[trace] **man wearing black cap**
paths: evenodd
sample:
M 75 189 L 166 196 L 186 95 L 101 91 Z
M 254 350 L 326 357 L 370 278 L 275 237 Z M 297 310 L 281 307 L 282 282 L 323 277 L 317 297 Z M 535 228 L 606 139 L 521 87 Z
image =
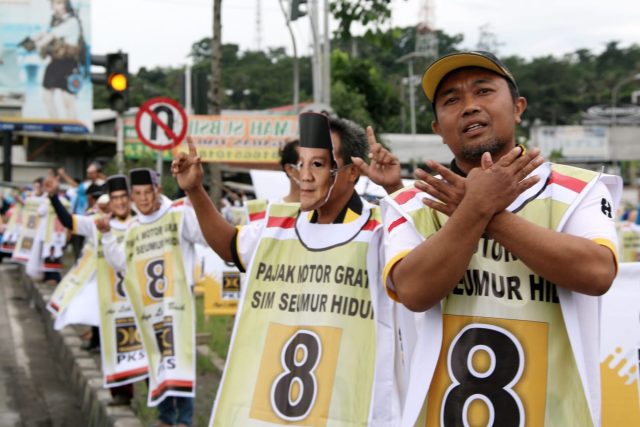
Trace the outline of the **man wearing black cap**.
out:
M 122 276 L 115 273 L 105 260 L 100 231 L 96 225 L 101 221 L 107 221 L 116 239 L 122 240 L 131 217 L 131 210 L 127 178 L 121 174 L 108 177 L 105 185 L 109 200 L 110 216 L 105 218 L 95 215 L 84 215 L 70 214 L 62 205 L 58 197 L 58 179 L 52 176 L 45 181 L 44 186 L 57 216 L 61 223 L 74 234 L 86 237 L 80 258 L 59 284 L 47 305 L 48 310 L 56 317 L 54 328 L 58 330 L 69 324 L 83 324 L 94 325 L 88 350 L 101 350 L 102 368 L 105 387 L 109 387 L 114 399 L 109 405 L 128 405 L 133 395 L 132 383 L 144 378 L 147 374 L 146 358 L 141 343 L 136 338 L 136 329 L 131 308 L 122 288 Z
M 390 295 L 418 314 L 407 403 L 403 413 L 403 425 L 428 425 L 501 425 L 600 425 L 600 402 L 598 334 L 599 322 L 598 296 L 607 291 L 617 273 L 616 236 L 612 213 L 616 210 L 621 184 L 619 178 L 572 167 L 542 162 L 537 150 L 526 151 L 515 143 L 515 128 L 526 108 L 526 99 L 520 96 L 512 73 L 493 55 L 486 52 L 461 52 L 442 57 L 427 68 L 421 84 L 436 116 L 432 126 L 454 154 L 450 170 L 430 161 L 427 165 L 441 175 L 439 180 L 419 170 L 416 188 L 407 188 L 383 200 L 386 263 L 383 278 Z
M 122 244 L 118 244 L 106 223 L 101 222 L 98 227 L 104 232 L 103 241 L 107 261 L 124 276 L 124 288 L 132 306 L 147 356 L 149 367 L 149 406 L 159 406 L 159 426 L 190 426 L 192 421 L 195 387 L 195 308 L 192 294 L 195 254 L 194 243 L 205 244 L 193 211 L 183 199 L 173 202 L 160 193 L 157 173 L 149 169 L 135 169 L 130 171 L 131 192 L 133 201 L 138 214 L 127 229 Z
M 210 246 L 226 261 L 233 261 L 246 275 L 224 376 L 217 394 L 210 426 L 281 425 L 298 422 L 308 425 L 398 425 L 401 406 L 394 375 L 395 363 L 394 312 L 395 306 L 385 296 L 379 278 L 381 229 L 378 208 L 360 199 L 354 189 L 360 173 L 352 158 L 366 159 L 369 145 L 365 131 L 353 122 L 313 113 L 300 114 L 300 134 L 299 159 L 300 203 L 271 203 L 264 220 L 235 228 L 226 223 L 202 188 L 203 171 L 194 144 L 188 139 L 189 154 L 179 154 L 172 164 L 172 172 L 192 202 L 204 234 Z

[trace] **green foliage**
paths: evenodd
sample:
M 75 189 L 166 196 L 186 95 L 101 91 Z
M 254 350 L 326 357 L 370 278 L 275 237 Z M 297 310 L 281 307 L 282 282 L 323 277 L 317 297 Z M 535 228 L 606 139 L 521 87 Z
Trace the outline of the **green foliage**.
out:
M 378 27 L 389 19 L 391 15 L 390 0 L 332 0 L 330 3 L 330 10 L 333 16 L 338 22 L 339 26 L 337 32 L 342 38 L 350 38 L 352 24 L 359 23 L 365 27 L 372 25 Z
M 408 65 L 397 60 L 414 51 L 416 32 L 414 27 L 381 30 L 379 24 L 385 20 L 389 2 L 382 0 L 351 1 L 335 0 L 330 4 L 334 15 L 342 24 L 332 42 L 332 106 L 337 113 L 365 125 L 372 124 L 378 132 L 409 132 L 409 108 Z M 623 47 L 612 40 L 599 55 L 584 48 L 563 56 L 548 55 L 530 59 L 514 56 L 502 58 L 516 77 L 521 94 L 528 99 L 528 107 L 524 115 L 523 134 L 527 135 L 529 126 L 534 122 L 551 125 L 580 124 L 581 113 L 591 106 L 610 103 L 612 88 L 620 81 L 640 71 L 640 44 Z M 226 44 L 222 46 L 222 106 L 226 109 L 264 109 L 291 104 L 293 96 L 293 61 L 284 48 L 273 48 L 267 51 L 241 51 L 238 45 Z M 142 69 L 131 78 L 131 105 L 136 106 L 148 98 L 161 95 L 179 99 L 182 68 Z M 204 38 L 193 43 L 190 55 L 194 61 L 194 98 L 201 113 L 206 113 L 209 89 L 206 80 L 211 68 L 211 38 Z M 417 129 L 419 133 L 430 133 L 433 116 L 419 85 L 415 89 Z M 312 81 L 310 56 L 299 57 L 300 75 L 300 102 L 311 101 Z M 461 34 L 450 35 L 437 30 L 439 56 L 461 50 L 464 40 Z M 96 108 L 107 107 L 107 94 L 105 88 L 94 85 L 94 101 Z M 628 102 L 631 92 L 638 89 L 637 84 L 627 84 L 620 88 L 618 103 Z M 414 75 L 420 77 L 430 60 L 417 58 L 413 64 Z M 356 21 L 369 28 L 364 35 L 355 37 L 350 35 L 351 25 Z
M 204 312 L 204 302 L 203 297 L 196 297 L 196 331 L 199 333 L 208 333 L 211 337 L 208 345 L 211 350 L 223 359 L 225 359 L 228 351 L 234 320 L 234 316 L 217 316 L 205 317 Z
M 332 96 L 335 92 L 336 98 L 331 97 L 333 106 L 338 115 L 354 120 L 364 126 L 369 125 L 375 125 L 378 132 L 388 128 L 389 118 L 394 118 L 400 113 L 400 100 L 393 84 L 393 80 L 385 79 L 377 65 L 369 59 L 351 58 L 344 52 L 335 49 L 332 54 L 332 77 L 333 83 Z

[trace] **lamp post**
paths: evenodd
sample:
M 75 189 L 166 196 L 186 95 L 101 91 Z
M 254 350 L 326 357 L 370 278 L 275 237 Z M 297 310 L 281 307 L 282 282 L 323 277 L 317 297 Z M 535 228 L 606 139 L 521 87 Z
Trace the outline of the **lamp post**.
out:
M 611 126 L 615 126 L 617 120 L 616 113 L 616 107 L 618 92 L 623 85 L 635 80 L 640 80 L 640 72 L 633 75 L 618 82 L 613 88 L 611 98 L 612 115 Z

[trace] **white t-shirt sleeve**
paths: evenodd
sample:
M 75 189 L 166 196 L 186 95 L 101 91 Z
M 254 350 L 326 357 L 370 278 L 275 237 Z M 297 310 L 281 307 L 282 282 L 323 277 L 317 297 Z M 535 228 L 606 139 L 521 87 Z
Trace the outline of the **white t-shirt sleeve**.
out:
M 589 239 L 608 247 L 617 255 L 616 250 L 618 243 L 615 225 L 615 213 L 613 209 L 612 197 L 606 186 L 602 182 L 598 182 L 590 192 L 584 197 L 568 220 L 562 232 L 572 235 Z
M 244 270 L 246 270 L 251 261 L 260 239 L 263 230 L 266 225 L 266 221 L 255 221 L 243 226 L 238 227 L 238 232 L 235 241 L 236 246 L 235 251 Z
M 41 202 L 37 209 L 37 213 L 40 217 L 44 217 L 48 215 L 49 211 L 50 203 L 48 199 L 49 198 L 43 199 L 45 198 L 41 199 Z
M 189 242 L 195 244 L 199 244 L 204 246 L 209 247 L 201 231 L 197 217 L 193 208 L 189 206 L 184 206 L 184 214 L 182 232 L 182 237 Z
M 126 264 L 125 247 L 126 237 L 120 245 L 117 242 L 116 236 L 113 233 L 110 232 L 103 234 L 102 239 L 103 248 L 105 259 L 107 262 L 116 272 L 125 273 L 127 268 Z
M 72 233 L 82 236 L 88 237 L 92 237 L 94 234 L 96 229 L 93 217 L 86 216 L 74 214 L 72 217 L 72 221 L 73 225 L 72 229 Z
M 384 238 L 383 242 L 384 248 L 384 268 L 382 274 L 383 282 L 391 297 L 395 299 L 395 289 L 391 280 L 390 274 L 393 267 L 413 249 L 422 243 L 423 239 L 417 232 L 411 223 L 393 206 L 385 200 L 383 200 L 383 216 Z

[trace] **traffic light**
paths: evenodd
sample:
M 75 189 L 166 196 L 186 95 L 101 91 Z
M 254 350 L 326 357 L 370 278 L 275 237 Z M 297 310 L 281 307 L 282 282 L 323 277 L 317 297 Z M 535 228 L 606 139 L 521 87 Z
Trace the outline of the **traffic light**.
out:
M 301 8 L 301 5 L 305 4 L 306 5 L 307 4 L 307 0 L 291 0 L 290 21 L 294 21 L 301 17 L 307 15 L 307 11 L 305 6 L 305 8 Z
M 92 74 L 92 82 L 98 84 L 105 84 L 108 91 L 110 109 L 122 113 L 128 109 L 129 87 L 128 60 L 128 54 L 120 52 L 103 55 L 91 55 L 91 61 L 92 65 L 105 67 L 105 73 L 97 74 Z

